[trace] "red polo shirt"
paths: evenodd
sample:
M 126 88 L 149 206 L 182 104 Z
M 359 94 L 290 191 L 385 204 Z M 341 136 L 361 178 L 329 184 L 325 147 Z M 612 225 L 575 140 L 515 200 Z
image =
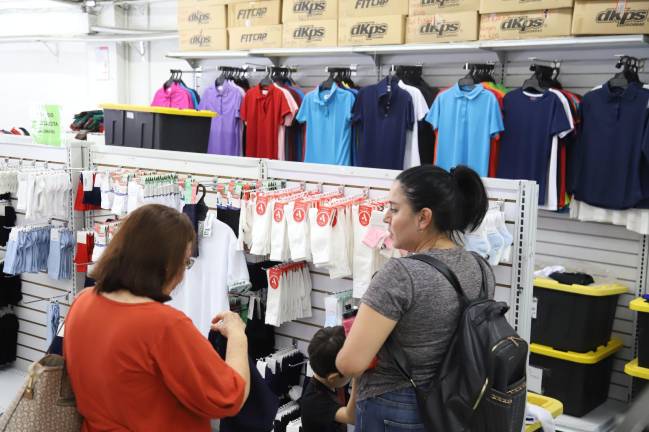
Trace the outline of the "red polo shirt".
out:
M 246 146 L 246 156 L 273 159 L 277 159 L 278 153 L 278 130 L 285 116 L 290 113 L 290 108 L 283 93 L 273 85 L 263 89 L 258 85 L 249 90 L 246 94 L 240 109 L 240 117 L 247 123 Z

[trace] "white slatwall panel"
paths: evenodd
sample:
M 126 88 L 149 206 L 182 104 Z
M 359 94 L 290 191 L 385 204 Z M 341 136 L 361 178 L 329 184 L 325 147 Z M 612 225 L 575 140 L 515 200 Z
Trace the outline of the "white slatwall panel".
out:
M 23 301 L 14 309 L 19 320 L 18 349 L 15 366 L 26 371 L 31 363 L 40 359 L 48 347 L 46 345 L 46 313 L 49 302 L 49 298 L 70 292 L 73 288 L 73 281 L 58 281 L 52 279 L 45 273 L 30 274 L 26 273 L 21 275 L 22 281 Z M 0 137 L 0 158 L 8 158 L 11 162 L 22 158 L 26 164 L 31 160 L 38 160 L 37 165 L 42 166 L 41 162 L 47 161 L 50 168 L 61 168 L 67 163 L 68 151 L 64 148 L 54 148 L 29 144 L 24 138 Z M 58 299 L 62 318 L 66 315 L 69 308 L 69 301 L 64 297 Z M 17 211 L 17 225 L 22 225 L 24 221 L 24 212 Z M 59 225 L 64 220 L 54 219 L 53 224 Z M 4 257 L 5 248 L 0 248 L 2 257 Z M 16 206 L 16 200 L 14 196 L 11 203 Z
M 247 179 L 256 179 L 258 174 L 258 161 L 253 159 L 227 158 L 211 155 L 198 155 L 125 148 L 98 147 L 91 157 L 97 169 L 118 167 L 133 168 L 148 168 L 175 172 L 181 174 L 190 174 L 199 180 L 211 180 L 215 177 L 233 177 Z M 295 164 L 270 161 L 263 164 L 263 169 L 269 178 L 286 179 L 289 187 L 305 181 L 308 189 L 315 188 L 317 184 L 321 184 L 325 192 L 333 190 L 341 185 L 345 185 L 345 195 L 353 195 L 359 193 L 366 187 L 370 187 L 370 198 L 386 197 L 390 185 L 397 173 L 394 171 L 316 166 L 308 164 Z M 325 321 L 324 298 L 331 294 L 352 289 L 352 282 L 350 278 L 332 280 L 326 272 L 311 268 L 313 288 L 312 297 L 313 312 L 312 317 L 300 319 L 283 325 L 276 330 L 278 348 L 295 344 L 305 352 L 309 342 L 315 333 L 323 327 Z M 509 228 L 513 235 L 516 229 L 519 193 L 516 182 L 491 180 L 489 190 L 491 197 L 506 202 L 505 211 Z M 495 269 L 497 277 L 497 298 L 510 302 L 514 270 L 512 264 L 504 264 Z M 215 208 L 216 204 L 215 192 L 208 192 L 206 202 L 210 208 Z M 97 220 L 105 218 L 105 212 L 96 212 Z
M 634 313 L 628 309 L 628 304 L 638 290 L 642 250 L 642 236 L 620 227 L 606 224 L 588 223 L 569 219 L 567 215 L 563 215 L 542 211 L 539 216 L 538 225 L 536 262 L 538 266 L 557 264 L 591 274 L 598 280 L 616 280 L 629 287 L 630 294 L 620 296 L 612 334 L 624 341 L 624 348 L 615 357 L 613 374 L 609 391 L 609 397 L 627 403 L 632 379 L 624 373 L 624 365 L 633 358 L 635 342 L 634 338 L 635 318 Z

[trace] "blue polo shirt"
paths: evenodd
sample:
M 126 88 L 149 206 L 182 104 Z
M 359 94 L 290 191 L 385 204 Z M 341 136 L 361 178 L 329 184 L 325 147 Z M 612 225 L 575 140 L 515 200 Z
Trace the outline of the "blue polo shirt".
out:
M 589 92 L 584 96 L 581 106 L 581 127 L 574 155 L 576 164 L 574 190 L 575 198 L 591 205 L 613 209 L 625 209 L 633 207 L 641 200 L 649 196 L 649 171 L 646 158 L 649 153 L 649 129 L 647 125 L 649 100 L 649 91 L 636 84 L 630 84 L 626 90 L 612 89 L 606 83 L 602 88 Z
M 535 180 L 539 185 L 539 204 L 545 204 L 546 192 L 553 137 L 572 128 L 561 101 L 557 95 L 547 90 L 542 96 L 527 96 L 522 89 L 517 89 L 508 93 L 504 98 L 504 120 L 505 130 L 501 138 L 497 174 L 498 178 Z
M 414 118 L 412 99 L 409 93 L 399 87 L 397 78 L 392 79 L 389 92 L 387 78 L 377 84 L 363 88 L 359 91 L 353 111 L 353 123 L 358 125 L 358 145 L 355 155 L 355 162 L 356 166 L 402 170 L 405 150 L 407 130 L 413 130 Z
M 464 90 L 457 84 L 442 93 L 436 98 L 425 120 L 437 130 L 437 144 L 436 165 L 448 170 L 460 164 L 469 166 L 485 178 L 488 174 L 491 138 L 503 130 L 503 121 L 497 98 L 480 84 L 476 85 L 471 90 Z
M 330 90 L 322 91 L 318 88 L 308 93 L 304 98 L 296 118 L 298 122 L 307 124 L 305 162 L 341 165 L 351 165 L 351 128 L 352 110 L 355 100 L 353 93 L 341 89 L 334 83 Z

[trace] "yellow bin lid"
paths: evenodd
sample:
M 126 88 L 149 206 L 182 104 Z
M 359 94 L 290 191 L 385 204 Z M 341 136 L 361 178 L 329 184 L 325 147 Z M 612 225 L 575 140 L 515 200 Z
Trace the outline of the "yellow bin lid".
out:
M 589 285 L 591 286 L 579 285 L 570 285 L 562 284 L 552 279 L 546 278 L 535 278 L 533 283 L 534 287 L 548 289 L 587 296 L 600 297 L 616 295 L 628 293 L 628 288 L 620 284 L 615 283 L 611 284 Z
M 614 338 L 605 346 L 600 346 L 597 350 L 586 353 L 579 353 L 568 351 L 562 351 L 554 350 L 553 348 L 534 343 L 530 344 L 530 351 L 535 354 L 541 355 L 580 364 L 594 364 L 598 363 L 614 354 L 623 347 L 623 342 L 618 339 Z
M 140 105 L 118 104 L 110 104 L 101 104 L 100 107 L 106 110 L 133 111 L 138 112 L 143 112 L 161 114 L 197 117 L 212 118 L 217 116 L 216 112 L 208 111 L 200 111 L 189 109 L 181 109 L 162 107 Z
M 563 406 L 562 402 L 552 398 L 534 393 L 528 392 L 527 397 L 527 402 L 533 405 L 539 406 L 550 412 L 553 417 L 556 418 L 563 414 Z M 525 432 L 533 432 L 537 431 L 541 429 L 541 422 L 537 422 L 529 425 L 526 425 Z
M 626 374 L 636 378 L 644 379 L 645 380 L 649 380 L 649 368 L 643 368 L 638 365 L 638 360 L 637 358 L 626 364 L 624 370 Z
M 632 310 L 640 312 L 649 313 L 649 302 L 645 301 L 644 298 L 639 298 L 635 299 L 629 303 L 629 308 Z

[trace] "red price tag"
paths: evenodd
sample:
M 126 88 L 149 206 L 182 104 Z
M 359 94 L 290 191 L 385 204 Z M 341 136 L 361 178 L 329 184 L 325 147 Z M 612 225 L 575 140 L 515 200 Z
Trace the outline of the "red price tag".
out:
M 258 215 L 262 216 L 266 213 L 267 205 L 268 198 L 259 196 L 257 199 L 256 207 L 256 211 Z
M 369 225 L 371 217 L 372 208 L 368 206 L 363 206 L 363 205 L 359 207 L 359 223 L 364 227 Z
M 297 201 L 294 206 L 293 215 L 294 221 L 300 223 L 304 221 L 306 217 L 306 214 L 308 207 L 307 203 L 299 201 Z
M 333 213 L 333 209 L 331 208 L 321 208 L 318 213 L 316 221 L 319 226 L 323 227 L 327 226 L 330 222 Z
M 281 270 L 276 268 L 273 268 L 269 270 L 269 275 L 268 277 L 269 281 L 269 285 L 274 289 L 278 289 L 279 285 L 279 282 L 281 274 Z
M 274 211 L 273 215 L 275 222 L 279 223 L 283 221 L 284 215 L 284 209 L 285 203 L 282 203 L 276 202 L 274 207 Z

